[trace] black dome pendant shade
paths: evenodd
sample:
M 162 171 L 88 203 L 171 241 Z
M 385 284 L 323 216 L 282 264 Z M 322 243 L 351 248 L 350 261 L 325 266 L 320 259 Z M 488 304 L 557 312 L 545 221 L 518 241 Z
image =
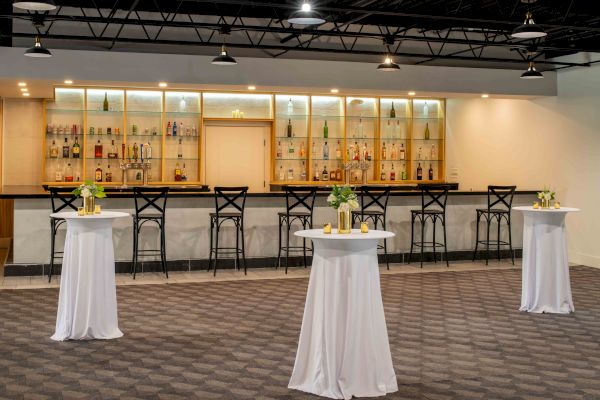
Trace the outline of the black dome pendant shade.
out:
M 34 46 L 30 48 L 25 51 L 24 55 L 28 57 L 39 58 L 47 58 L 52 57 L 52 53 L 49 50 L 42 46 L 41 41 L 39 36 L 36 36 L 35 42 Z
M 221 52 L 220 55 L 214 58 L 211 63 L 215 65 L 236 65 L 237 61 L 232 57 L 228 54 L 225 44 L 223 44 L 221 48 Z
M 531 61 L 527 70 L 521 75 L 521 79 L 541 79 L 544 77 L 542 73 L 536 70 L 535 65 L 533 61 Z
M 540 38 L 546 36 L 547 34 L 542 28 L 533 21 L 531 12 L 526 12 L 526 18 L 523 24 L 514 29 L 510 37 L 524 39 L 531 39 Z

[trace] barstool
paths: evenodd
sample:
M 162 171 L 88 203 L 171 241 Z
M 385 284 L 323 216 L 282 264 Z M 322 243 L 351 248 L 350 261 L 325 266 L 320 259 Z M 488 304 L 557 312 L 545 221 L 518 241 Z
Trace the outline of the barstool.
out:
M 420 210 L 411 210 L 411 247 L 408 262 L 410 264 L 413 252 L 413 246 L 420 247 L 420 259 L 421 269 L 423 266 L 423 253 L 425 247 L 433 248 L 434 262 L 437 263 L 437 257 L 436 248 L 443 247 L 447 266 L 449 267 L 447 252 L 446 227 L 446 207 L 448 192 L 450 185 L 440 184 L 424 184 L 419 186 L 422 200 Z M 425 241 L 424 234 L 427 219 L 431 221 L 433 225 L 433 232 L 432 241 Z M 436 241 L 436 225 L 438 220 L 442 223 L 444 242 L 443 244 Z M 415 220 L 419 220 L 421 227 L 421 238 L 420 242 L 415 242 L 414 237 Z
M 52 213 L 57 213 L 67 208 L 77 211 L 77 207 L 72 203 L 78 198 L 69 191 L 66 191 L 65 188 L 52 187 L 47 189 L 49 190 L 51 199 Z M 56 235 L 60 226 L 65 223 L 65 219 L 61 218 L 50 217 L 51 237 L 51 253 L 49 270 L 48 275 L 48 282 L 51 282 L 52 275 L 54 270 L 54 264 L 55 258 L 62 259 L 64 251 L 55 251 L 55 243 Z
M 501 257 L 500 250 L 500 245 L 508 245 L 510 250 L 512 262 L 514 266 L 514 252 L 512 246 L 511 223 L 511 211 L 514 194 L 516 190 L 516 186 L 490 186 L 488 188 L 488 204 L 487 209 L 477 209 L 476 242 L 475 248 L 473 256 L 473 262 L 476 259 L 479 243 L 486 245 L 486 264 L 488 266 L 490 241 L 490 227 L 493 220 L 496 220 L 498 225 L 496 242 L 497 248 L 497 256 L 499 261 Z M 483 217 L 487 226 L 487 235 L 485 240 L 479 240 L 479 227 L 481 217 Z M 501 220 L 505 221 L 508 227 L 508 242 L 500 240 Z
M 243 187 L 214 187 L 215 208 L 215 212 L 209 214 L 210 218 L 210 240 L 209 261 L 208 270 L 212 269 L 212 260 L 213 252 L 215 257 L 214 270 L 214 277 L 216 275 L 219 251 L 225 254 L 235 254 L 235 268 L 239 270 L 239 256 L 241 253 L 243 259 L 245 276 L 247 273 L 247 268 L 245 256 L 244 233 L 244 213 L 246 197 L 248 186 Z M 219 233 L 222 224 L 228 221 L 232 221 L 236 229 L 236 247 L 219 247 Z M 213 248 L 213 235 L 214 237 L 214 247 Z M 240 238 L 241 240 L 241 249 L 240 246 Z
M 135 207 L 135 214 L 133 217 L 133 259 L 131 271 L 134 280 L 136 276 L 138 257 L 151 255 L 160 254 L 162 269 L 168 280 L 168 269 L 166 259 L 165 222 L 166 206 L 169 188 L 165 187 L 154 187 L 150 188 L 135 187 L 133 188 Z M 160 249 L 153 249 L 139 250 L 139 236 L 142 226 L 148 222 L 156 223 L 160 232 Z
M 379 223 L 385 231 L 386 227 L 386 218 L 387 206 L 391 189 L 390 187 L 372 186 L 362 186 L 360 192 L 360 200 L 361 208 L 357 211 L 352 211 L 352 225 L 354 226 L 356 222 L 366 222 L 370 219 L 377 230 Z M 387 248 L 387 239 L 384 239 L 384 245 L 378 245 L 378 250 L 383 249 L 387 268 L 389 271 L 389 262 Z
M 278 212 L 279 222 L 279 236 L 278 255 L 276 269 L 280 267 L 281 256 L 281 252 L 285 250 L 285 272 L 287 275 L 288 269 L 289 251 L 303 251 L 304 267 L 307 268 L 307 251 L 313 251 L 306 246 L 306 239 L 303 238 L 302 246 L 289 246 L 292 222 L 297 221 L 301 224 L 303 229 L 311 229 L 313 220 L 313 211 L 317 188 L 313 186 L 285 186 L 286 212 Z M 285 223 L 287 233 L 285 246 L 282 245 L 282 230 Z

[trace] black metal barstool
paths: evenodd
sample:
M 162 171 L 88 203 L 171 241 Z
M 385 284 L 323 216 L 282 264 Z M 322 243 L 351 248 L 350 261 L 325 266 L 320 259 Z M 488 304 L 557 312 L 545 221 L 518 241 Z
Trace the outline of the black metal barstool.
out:
M 50 187 L 49 190 L 51 199 L 52 213 L 57 213 L 63 211 L 64 209 L 77 211 L 77 207 L 73 204 L 77 198 L 76 196 L 72 194 L 69 190 L 61 187 Z M 51 246 L 50 263 L 48 275 L 48 282 L 51 282 L 52 275 L 54 271 L 54 262 L 56 258 L 61 259 L 63 258 L 63 251 L 55 251 L 55 245 L 56 235 L 60 226 L 66 222 L 65 219 L 61 218 L 50 217 L 51 237 Z
M 243 187 L 214 187 L 215 208 L 215 212 L 209 214 L 210 218 L 210 240 L 209 261 L 208 270 L 212 269 L 212 260 L 213 252 L 215 257 L 214 268 L 214 277 L 216 275 L 219 251 L 223 254 L 235 254 L 235 268 L 239 270 L 239 255 L 242 255 L 244 266 L 244 273 L 247 274 L 247 268 L 245 255 L 244 234 L 244 213 L 246 197 L 248 186 Z M 228 221 L 232 221 L 236 229 L 236 247 L 219 247 L 219 234 L 222 224 Z M 214 237 L 214 248 L 213 245 L 213 235 Z M 241 249 L 240 246 L 240 238 L 241 240 Z
M 408 263 L 412 262 L 413 246 L 420 247 L 420 259 L 421 269 L 423 266 L 424 247 L 433 248 L 434 263 L 437 263 L 437 257 L 436 248 L 443 247 L 447 266 L 449 267 L 447 252 L 446 225 L 446 207 L 448 191 L 452 186 L 443 184 L 424 184 L 419 186 L 421 193 L 421 209 L 417 210 L 411 210 L 411 246 Z M 431 241 L 425 241 L 425 228 L 427 219 L 431 221 L 433 226 L 433 235 Z M 441 222 L 443 231 L 444 240 L 443 244 L 436 241 L 436 225 L 438 220 Z M 415 222 L 417 219 L 420 223 L 421 227 L 421 238 L 420 242 L 415 242 L 414 235 Z
M 166 207 L 169 188 L 165 187 L 155 187 L 151 188 L 133 187 L 135 207 L 135 214 L 133 217 L 133 258 L 131 271 L 134 280 L 136 276 L 138 257 L 160 254 L 162 269 L 168 279 L 168 269 L 166 259 L 166 242 L 165 237 Z M 139 250 L 139 236 L 142 226 L 148 222 L 156 223 L 160 232 L 160 249 L 153 249 Z
M 317 188 L 313 186 L 285 186 L 286 212 L 278 212 L 279 222 L 279 236 L 278 255 L 276 268 L 280 268 L 281 252 L 285 251 L 285 272 L 287 275 L 288 269 L 289 255 L 290 251 L 303 251 L 304 267 L 307 268 L 307 251 L 312 251 L 312 248 L 307 247 L 305 238 L 302 239 L 302 246 L 290 246 L 290 233 L 292 224 L 296 221 L 300 223 L 303 229 L 311 229 L 313 220 L 313 211 Z M 287 234 L 285 246 L 282 243 L 282 231 L 285 224 Z
M 512 201 L 516 190 L 516 186 L 494 186 L 490 185 L 488 188 L 488 204 L 487 209 L 477 209 L 476 236 L 476 243 L 473 258 L 474 262 L 476 258 L 478 249 L 478 244 L 486 244 L 486 265 L 488 265 L 489 258 L 490 236 L 490 227 L 493 221 L 497 220 L 497 238 L 496 240 L 498 261 L 501 259 L 500 248 L 501 245 L 508 245 L 511 255 L 512 262 L 514 266 L 514 252 L 512 247 L 511 218 Z M 479 229 L 480 221 L 482 217 L 486 223 L 487 233 L 485 240 L 479 240 Z M 502 219 L 506 222 L 508 229 L 508 242 L 500 240 L 501 226 Z
M 390 187 L 374 186 L 362 186 L 360 190 L 360 210 L 352 211 L 352 225 L 354 226 L 356 222 L 364 222 L 373 221 L 374 229 L 378 229 L 379 224 L 385 231 L 386 227 L 386 216 L 389 197 L 391 189 Z M 384 256 L 388 271 L 389 269 L 389 261 L 387 249 L 387 239 L 384 239 L 384 245 L 378 245 L 378 250 L 384 249 Z

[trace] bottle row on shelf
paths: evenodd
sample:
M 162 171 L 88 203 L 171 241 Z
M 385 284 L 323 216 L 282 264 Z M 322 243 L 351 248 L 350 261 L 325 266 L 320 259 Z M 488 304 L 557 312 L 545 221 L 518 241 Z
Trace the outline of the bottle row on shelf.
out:
M 198 131 L 195 124 L 189 125 L 186 126 L 182 121 L 178 124 L 174 120 L 172 125 L 170 120 L 168 121 L 166 131 L 166 136 L 177 136 L 198 137 Z M 47 124 L 46 129 L 46 134 L 61 135 L 69 134 L 74 135 L 82 135 L 83 131 L 83 128 L 81 124 L 73 124 L 70 126 L 67 124 Z M 119 127 L 105 127 L 107 128 L 90 126 L 88 130 L 88 135 L 103 135 L 105 131 L 107 135 L 120 135 L 121 133 Z M 145 127 L 143 130 L 143 135 L 148 136 L 158 136 L 159 129 L 155 126 L 149 127 L 151 128 Z M 142 135 L 140 127 L 136 124 L 131 124 L 131 135 Z

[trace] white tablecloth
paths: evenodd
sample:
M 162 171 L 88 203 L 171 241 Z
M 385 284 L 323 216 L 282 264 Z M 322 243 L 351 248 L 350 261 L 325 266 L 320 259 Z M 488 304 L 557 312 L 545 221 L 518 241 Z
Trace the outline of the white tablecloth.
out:
M 76 212 L 64 212 L 52 214 L 51 216 L 66 219 L 67 229 L 62 267 L 59 300 L 55 332 L 51 339 L 59 341 L 74 339 L 111 339 L 123 336 L 118 326 L 114 255 L 112 235 L 112 224 L 114 219 L 129 216 L 127 213 L 104 211 L 100 214 L 79 217 Z
M 565 217 L 568 212 L 579 211 L 578 209 L 562 207 L 558 209 L 533 209 L 533 207 L 514 207 L 513 209 L 524 212 L 522 275 L 522 293 L 520 310 L 537 313 L 567 313 L 575 311 L 572 298 L 569 273 L 565 223 Z
M 380 287 L 379 269 L 377 257 L 377 245 L 379 240 L 395 236 L 392 232 L 377 231 L 361 234 L 359 230 L 353 230 L 351 234 L 323 234 L 322 230 L 296 231 L 297 236 L 313 239 L 314 255 L 297 354 L 289 388 L 331 398 L 372 397 L 384 395 L 398 390 L 396 378 L 392 363 Z

